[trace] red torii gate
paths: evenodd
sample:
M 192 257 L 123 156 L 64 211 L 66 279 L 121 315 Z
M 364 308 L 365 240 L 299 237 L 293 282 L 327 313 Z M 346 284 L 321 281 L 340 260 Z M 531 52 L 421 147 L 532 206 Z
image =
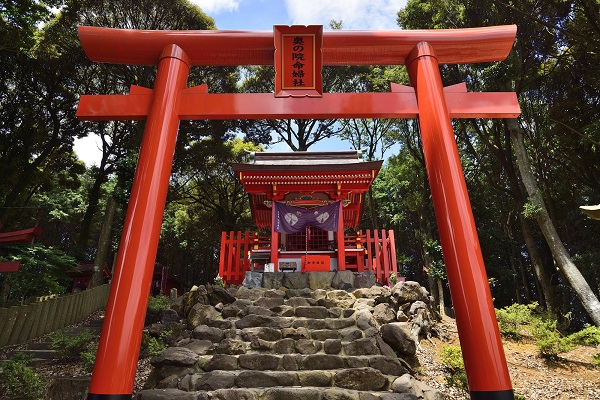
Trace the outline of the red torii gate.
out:
M 506 400 L 514 398 L 463 172 L 450 118 L 515 118 L 521 113 L 515 93 L 467 93 L 465 84 L 443 88 L 438 65 L 499 61 L 505 59 L 512 47 L 516 33 L 516 26 L 493 27 L 450 30 L 376 31 L 325 31 L 322 37 L 322 65 L 407 65 L 412 87 L 393 85 L 390 93 L 324 93 L 321 97 L 275 98 L 273 94 L 209 94 L 206 85 L 185 88 L 190 66 L 274 65 L 274 34 L 270 32 L 232 31 L 142 31 L 87 27 L 79 27 L 79 36 L 85 52 L 92 61 L 129 64 L 158 65 L 154 90 L 133 86 L 129 95 L 81 96 L 77 116 L 85 120 L 147 119 L 99 346 L 87 400 L 125 400 L 131 397 L 151 280 L 163 215 L 179 121 L 184 119 L 351 118 L 419 118 L 424 153 L 472 399 Z

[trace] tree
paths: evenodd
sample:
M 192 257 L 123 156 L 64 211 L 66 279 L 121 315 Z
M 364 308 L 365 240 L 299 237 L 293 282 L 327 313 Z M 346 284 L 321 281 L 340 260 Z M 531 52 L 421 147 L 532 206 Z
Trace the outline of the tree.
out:
M 83 52 L 76 35 L 76 26 L 81 25 L 91 25 L 117 28 L 158 30 L 171 29 L 185 29 L 196 30 L 215 29 L 214 21 L 194 5 L 185 0 L 179 0 L 166 3 L 154 0 L 133 1 L 129 0 L 121 0 L 107 8 L 105 1 L 85 0 L 83 1 L 69 1 L 56 18 L 45 28 L 41 47 L 50 48 L 57 57 L 67 57 L 75 67 L 73 84 L 70 88 L 73 92 L 91 94 L 122 93 L 129 91 L 130 84 L 152 88 L 155 75 L 155 67 L 98 64 L 90 62 Z M 95 179 L 89 188 L 87 206 L 77 241 L 80 258 L 86 255 L 94 221 L 99 222 L 96 218 L 102 195 L 102 188 L 112 174 L 116 172 L 116 162 L 140 145 L 144 122 L 118 121 L 80 123 L 84 130 L 78 136 L 84 136 L 93 131 L 100 137 L 102 145 L 102 156 L 98 164 L 93 168 Z M 234 90 L 237 79 L 236 68 L 196 68 L 191 69 L 189 80 L 190 84 L 208 83 L 212 92 L 229 91 Z M 186 136 L 213 135 L 217 132 L 222 132 L 223 122 L 182 122 L 180 131 L 185 141 Z M 183 144 L 178 146 L 178 150 L 185 148 Z
M 211 137 L 191 142 L 184 160 L 177 164 L 172 179 L 171 189 L 157 257 L 158 261 L 171 267 L 183 283 L 190 286 L 202 282 L 211 282 L 217 272 L 220 239 L 222 231 L 254 229 L 247 196 L 241 184 L 236 178 L 229 162 L 239 162 L 251 151 L 262 151 L 262 148 L 236 138 L 224 143 Z
M 581 48 L 583 35 L 575 27 L 590 25 L 592 30 L 597 17 L 593 12 L 599 6 L 588 1 L 568 3 L 551 0 L 519 5 L 498 0 L 484 6 L 475 2 L 458 0 L 445 3 L 443 8 L 435 1 L 410 1 L 399 14 L 399 22 L 406 27 L 462 27 L 514 23 L 519 26 L 515 50 L 505 62 L 480 66 L 445 66 L 442 70 L 445 80 L 460 78 L 473 84 L 475 90 L 515 90 L 519 96 L 523 112 L 520 125 L 508 120 L 500 132 L 504 131 L 503 146 L 516 154 L 516 160 L 497 151 L 491 153 L 502 156 L 497 159 L 478 157 L 488 165 L 487 172 L 500 171 L 512 180 L 511 163 L 516 163 L 519 180 L 508 185 L 516 200 L 536 196 L 531 202 L 536 211 L 536 219 L 562 275 L 577 294 L 591 319 L 598 324 L 600 307 L 592 290 L 581 284 L 581 276 L 573 266 L 569 266 L 568 255 L 554 245 L 561 242 L 556 227 L 564 217 L 560 217 L 557 205 L 563 207 L 558 194 L 568 186 L 555 183 L 570 181 L 564 179 L 566 170 L 578 171 L 574 178 L 584 185 L 596 184 L 589 177 L 594 168 L 577 161 L 582 158 L 567 150 L 575 146 L 557 147 L 557 143 L 564 140 L 564 134 L 553 136 L 556 125 L 548 123 L 551 110 L 561 108 L 564 100 L 586 111 L 570 115 L 581 115 L 584 120 L 569 125 L 579 133 L 578 140 L 584 139 L 587 146 L 585 156 L 594 155 L 594 149 L 584 132 L 593 132 L 593 129 L 578 130 L 575 126 L 593 127 L 598 120 L 596 91 L 590 90 L 598 80 L 583 70 L 577 80 L 586 82 L 585 90 L 565 91 L 567 87 L 580 87 L 580 82 L 565 86 L 565 75 L 558 72 L 571 67 L 573 49 Z M 481 127 L 486 127 L 486 121 L 471 122 L 471 134 Z M 552 302 L 547 280 L 543 286 L 547 301 Z M 543 271 L 534 263 L 536 275 L 543 282 Z M 541 196 L 549 206 L 544 214 Z M 594 39 L 586 47 L 596 47 L 598 41 Z M 524 195 L 518 196 L 522 184 L 525 189 Z M 531 253 L 533 244 L 527 239 L 527 245 Z M 519 128 L 526 127 L 527 138 Z M 491 147 L 497 146 L 498 141 L 490 141 Z M 521 222 L 525 236 L 527 226 Z M 529 203 L 516 201 L 516 205 Z M 573 24 L 583 20 L 585 24 Z M 580 193 L 585 193 L 586 189 L 581 188 Z M 535 163 L 528 162 L 530 157 Z

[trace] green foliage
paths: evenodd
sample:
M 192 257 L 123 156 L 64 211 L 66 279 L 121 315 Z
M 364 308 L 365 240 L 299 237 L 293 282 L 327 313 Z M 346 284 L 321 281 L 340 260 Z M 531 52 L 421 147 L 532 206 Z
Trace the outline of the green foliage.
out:
M 171 307 L 171 301 L 169 297 L 160 293 L 159 295 L 155 296 L 150 296 L 148 303 L 148 308 L 147 310 L 149 314 L 154 315 L 159 315 L 165 310 Z
M 568 337 L 564 337 L 556 328 L 557 321 L 554 319 L 541 319 L 532 325 L 532 333 L 535 339 L 540 355 L 547 358 L 554 359 L 558 357 L 558 354 L 572 350 L 575 346 Z
M 155 322 L 160 320 L 162 312 L 167 309 L 171 307 L 171 301 L 169 297 L 160 293 L 159 295 L 149 297 L 148 305 L 146 313 L 146 324 L 151 324 Z
M 94 365 L 98 348 L 98 342 L 94 341 L 87 346 L 86 350 L 82 351 L 80 354 L 81 359 L 86 370 L 90 372 L 93 370 Z
M 595 366 L 600 367 L 600 353 L 592 355 L 592 359 L 594 363 Z
M 2 379 L 0 382 L 0 387 L 2 387 L 5 395 L 12 400 L 37 400 L 42 399 L 46 386 L 46 382 L 43 375 L 35 372 L 32 368 L 27 365 L 31 358 L 21 353 L 17 353 L 3 365 L 3 370 Z
M 431 261 L 429 267 L 428 274 L 435 279 L 440 280 L 446 279 L 446 275 L 445 264 L 443 260 L 442 248 L 440 244 L 436 240 L 430 239 L 426 239 L 423 244 L 425 253 L 429 257 Z
M 523 326 L 533 324 L 533 319 L 532 312 L 538 307 L 538 303 L 535 302 L 527 305 L 516 303 L 510 306 L 500 309 L 496 309 L 496 316 L 501 334 L 512 339 L 518 339 L 528 333 L 523 330 Z
M 569 334 L 569 338 L 574 344 L 579 345 L 596 346 L 600 346 L 600 327 L 594 326 L 588 324 L 581 330 L 570 335 Z
M 221 287 L 225 287 L 225 284 L 221 276 L 218 274 L 214 279 L 214 283 L 217 285 Z
M 538 204 L 536 204 L 532 202 L 528 202 L 524 204 L 523 209 L 523 215 L 527 218 L 532 219 L 536 217 L 542 210 L 542 207 Z
M 562 334 L 557 328 L 557 319 L 547 313 L 538 312 L 538 303 L 533 303 L 528 305 L 514 304 L 508 307 L 501 309 L 496 309 L 496 314 L 501 334 L 512 339 L 520 339 L 524 337 L 532 337 L 535 341 L 541 356 L 552 359 L 557 358 L 560 353 L 568 352 L 579 345 L 594 346 L 600 345 L 600 327 L 586 325 L 584 329 L 566 336 Z
M 161 332 L 158 337 L 151 336 L 146 333 L 143 334 L 142 345 L 142 350 L 146 351 L 149 355 L 153 357 L 158 355 L 168 348 L 168 345 L 166 341 L 171 334 L 172 334 L 172 330 L 166 329 Z
M 64 293 L 72 280 L 66 275 L 66 271 L 74 270 L 76 266 L 75 260 L 57 248 L 36 244 L 25 246 L 0 246 L 0 261 L 9 260 L 21 260 L 21 265 L 18 273 L 12 274 L 5 274 L 0 279 L 5 279 L 8 286 L 7 300 L 8 304 L 15 304 L 30 297 Z
M 462 356 L 462 352 L 459 346 L 448 345 L 442 347 L 441 359 L 441 363 L 447 375 L 445 379 L 448 386 L 456 388 L 465 392 L 468 392 L 468 383 Z
M 90 351 L 90 345 L 98 336 L 88 330 L 81 331 L 80 333 L 68 333 L 63 330 L 52 333 L 50 336 L 51 342 L 50 347 L 58 352 L 60 358 L 68 360 L 72 360 L 81 359 L 81 353 Z

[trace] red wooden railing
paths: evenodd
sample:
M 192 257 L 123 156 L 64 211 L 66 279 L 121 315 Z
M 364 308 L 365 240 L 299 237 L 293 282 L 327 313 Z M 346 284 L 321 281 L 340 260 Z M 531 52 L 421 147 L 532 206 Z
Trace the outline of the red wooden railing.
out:
M 346 262 L 346 269 L 361 272 L 369 270 L 374 271 L 378 283 L 387 284 L 391 272 L 397 273 L 397 268 L 394 235 L 392 230 L 359 231 L 357 235 L 345 236 L 344 243 Z M 258 236 L 257 232 L 241 231 L 222 232 L 220 253 L 219 276 L 228 284 L 241 284 L 247 271 L 251 269 L 250 255 L 268 258 L 270 251 L 270 236 Z

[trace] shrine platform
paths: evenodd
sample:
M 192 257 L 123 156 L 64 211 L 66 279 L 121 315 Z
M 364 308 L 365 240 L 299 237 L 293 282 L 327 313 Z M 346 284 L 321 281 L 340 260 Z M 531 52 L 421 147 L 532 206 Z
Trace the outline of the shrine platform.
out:
M 246 271 L 242 286 L 249 288 L 258 288 L 277 289 L 281 288 L 290 289 L 308 289 L 315 290 L 320 289 L 329 290 L 333 289 L 349 291 L 360 288 L 369 288 L 378 284 L 376 280 L 376 274 L 372 271 L 359 272 L 347 271 L 313 272 L 274 272 Z

